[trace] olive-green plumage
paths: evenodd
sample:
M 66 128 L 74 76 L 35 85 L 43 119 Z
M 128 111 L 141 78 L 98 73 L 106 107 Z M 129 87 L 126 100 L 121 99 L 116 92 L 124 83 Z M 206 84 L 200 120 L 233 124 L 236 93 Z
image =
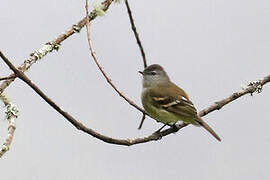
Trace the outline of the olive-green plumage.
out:
M 217 134 L 198 116 L 197 111 L 193 104 L 184 90 L 179 87 L 172 82 L 170 80 L 167 74 L 164 70 L 160 65 L 155 64 L 147 67 L 141 74 L 143 74 L 143 89 L 141 97 L 143 106 L 146 112 L 152 117 L 159 122 L 166 124 L 173 124 L 179 121 L 186 123 L 204 127 L 207 131 L 211 133 L 217 140 L 221 140 Z

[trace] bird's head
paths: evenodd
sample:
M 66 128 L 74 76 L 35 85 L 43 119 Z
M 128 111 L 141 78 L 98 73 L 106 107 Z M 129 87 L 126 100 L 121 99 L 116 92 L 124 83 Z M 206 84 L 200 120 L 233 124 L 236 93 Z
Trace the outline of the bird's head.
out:
M 170 82 L 170 80 L 166 72 L 163 68 L 163 67 L 157 64 L 153 64 L 145 68 L 144 71 L 139 71 L 139 73 L 143 75 L 143 87 L 149 87 L 156 86 L 161 84 L 165 84 L 169 82 Z

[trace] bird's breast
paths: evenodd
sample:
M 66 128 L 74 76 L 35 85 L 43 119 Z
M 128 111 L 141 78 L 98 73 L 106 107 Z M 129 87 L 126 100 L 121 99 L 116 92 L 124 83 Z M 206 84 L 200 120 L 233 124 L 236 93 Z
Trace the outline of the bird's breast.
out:
M 165 124 L 170 124 L 175 123 L 180 120 L 179 116 L 176 115 L 162 108 L 154 106 L 152 101 L 153 101 L 149 95 L 146 89 L 144 89 L 141 96 L 143 106 L 145 110 L 150 116 L 156 120 L 156 121 L 161 122 Z

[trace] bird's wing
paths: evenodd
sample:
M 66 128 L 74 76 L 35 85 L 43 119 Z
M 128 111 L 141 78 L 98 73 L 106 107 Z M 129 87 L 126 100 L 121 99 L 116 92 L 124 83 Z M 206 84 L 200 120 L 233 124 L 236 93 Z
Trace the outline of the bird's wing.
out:
M 177 114 L 183 118 L 183 119 L 187 119 L 191 121 L 193 120 L 193 121 L 198 119 L 197 115 L 197 111 L 193 104 L 189 99 L 185 92 L 181 89 L 179 87 L 175 86 L 174 88 L 162 87 L 160 89 L 156 89 L 152 91 L 152 99 L 153 105 L 159 108 L 162 108 L 170 112 Z M 196 124 L 198 123 L 192 122 Z

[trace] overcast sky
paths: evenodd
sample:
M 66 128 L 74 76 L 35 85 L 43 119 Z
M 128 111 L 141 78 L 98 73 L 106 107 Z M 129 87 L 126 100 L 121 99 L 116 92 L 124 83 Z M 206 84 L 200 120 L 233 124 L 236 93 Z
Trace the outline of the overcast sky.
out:
M 114 179 L 121 180 L 159 180 L 170 179 L 203 180 L 252 179 L 269 180 L 270 155 L 269 111 L 270 85 L 266 85 L 261 94 L 247 95 L 204 118 L 222 138 L 222 142 L 218 142 L 202 128 L 190 126 L 159 141 L 127 147 L 107 144 L 77 130 L 26 85 L 17 79 L 5 92 L 20 109 L 20 113 L 14 138 L 10 151 L 2 157 L 0 165 L 1 179 L 16 180 L 46 180 L 50 179 L 83 180 L 89 179 L 102 180 Z M 136 24 L 145 48 L 148 64 L 158 63 L 162 65 L 175 83 L 187 91 L 198 110 L 205 108 L 240 89 L 242 85 L 270 74 L 270 0 L 170 0 L 166 1 L 146 0 L 130 0 Z M 142 114 L 129 105 L 114 92 L 99 72 L 90 55 L 84 28 L 81 32 L 64 41 L 60 50 L 50 54 L 33 66 L 26 74 L 50 97 L 66 111 L 88 126 L 108 136 L 122 138 L 133 138 L 149 135 L 162 125 L 148 117 L 141 131 L 137 130 Z M 19 65 L 34 51 L 79 21 L 85 14 L 85 0 L 46 0 L 6 1 L 0 4 L 0 48 L 14 64 Z M 124 3 L 112 5 L 106 15 L 93 21 L 91 28 L 93 44 L 100 62 L 117 87 L 140 106 L 141 78 L 137 71 L 143 69 L 143 63 L 130 26 Z M 0 120 L 0 142 L 5 141 L 7 130 L 7 121 Z M 0 60 L 0 77 L 7 75 L 11 70 Z M 4 109 L 1 103 L 0 119 L 4 118 Z

